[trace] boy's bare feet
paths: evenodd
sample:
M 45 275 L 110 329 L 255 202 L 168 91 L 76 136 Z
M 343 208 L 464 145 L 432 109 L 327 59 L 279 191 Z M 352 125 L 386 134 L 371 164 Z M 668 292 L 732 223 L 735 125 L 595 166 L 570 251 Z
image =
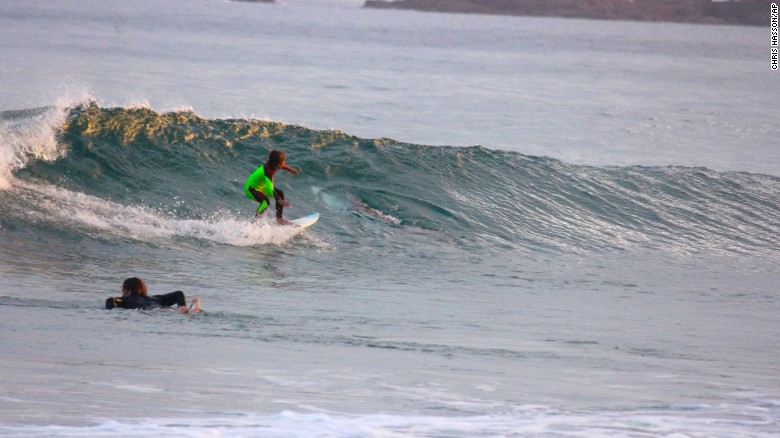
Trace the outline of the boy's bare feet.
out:
M 201 311 L 201 303 L 200 298 L 196 297 L 195 296 L 192 300 L 190 307 L 190 312 L 195 313 L 197 313 Z
M 287 220 L 282 218 L 278 218 L 276 222 L 280 225 L 294 225 L 293 222 Z
M 191 302 L 190 306 L 188 307 L 180 307 L 179 310 L 182 314 L 197 313 L 201 312 L 200 298 L 196 297 L 194 297 Z

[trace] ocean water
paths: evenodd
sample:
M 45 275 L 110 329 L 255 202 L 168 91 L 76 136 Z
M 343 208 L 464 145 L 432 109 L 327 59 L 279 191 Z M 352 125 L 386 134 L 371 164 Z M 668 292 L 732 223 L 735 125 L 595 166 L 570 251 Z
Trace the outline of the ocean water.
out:
M 777 92 L 780 76 L 769 69 L 768 28 L 476 16 L 366 10 L 356 1 L 280 1 L 269 5 L 238 2 L 165 0 L 125 2 L 79 1 L 63 2 L 5 1 L 0 5 L 0 436 L 488 437 L 503 436 L 780 437 L 780 166 Z M 292 203 L 288 218 L 319 212 L 321 221 L 302 232 L 251 219 L 255 205 L 243 195 L 243 183 L 271 149 L 283 149 L 300 175 L 279 174 L 276 181 Z M 202 299 L 204 313 L 186 316 L 170 311 L 106 311 L 102 303 L 130 276 L 142 277 L 153 294 L 179 290 Z

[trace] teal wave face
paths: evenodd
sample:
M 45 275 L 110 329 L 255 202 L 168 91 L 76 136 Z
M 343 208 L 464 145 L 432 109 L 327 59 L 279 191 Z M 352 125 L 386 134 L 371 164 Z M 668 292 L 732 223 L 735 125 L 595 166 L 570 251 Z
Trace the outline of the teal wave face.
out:
M 190 112 L 158 113 L 146 108 L 103 108 L 92 104 L 72 109 L 56 137 L 68 153 L 55 160 L 34 159 L 15 175 L 25 181 L 39 181 L 123 205 L 140 206 L 166 211 L 181 219 L 203 219 L 220 210 L 248 219 L 256 207 L 243 194 L 245 179 L 263 162 L 272 148 L 286 151 L 290 165 L 302 171 L 298 177 L 281 172 L 276 180 L 301 216 L 317 210 L 333 218 L 328 225 L 348 234 L 356 221 L 370 221 L 381 226 L 426 230 L 465 245 L 545 248 L 565 251 L 646 248 L 665 248 L 677 251 L 759 252 L 776 256 L 780 243 L 780 178 L 744 173 L 722 173 L 696 168 L 603 168 L 571 165 L 552 159 L 478 148 L 434 147 L 401 143 L 385 139 L 363 139 L 337 131 L 317 131 L 298 126 L 259 120 L 206 120 Z

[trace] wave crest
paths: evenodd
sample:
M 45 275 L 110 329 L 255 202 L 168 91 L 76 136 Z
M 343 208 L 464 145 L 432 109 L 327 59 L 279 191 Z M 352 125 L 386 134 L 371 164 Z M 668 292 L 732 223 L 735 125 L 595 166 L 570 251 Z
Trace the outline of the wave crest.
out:
M 5 174 L 55 185 L 126 206 L 146 206 L 173 213 L 175 220 L 205 220 L 215 211 L 245 211 L 248 217 L 255 207 L 243 194 L 244 179 L 275 149 L 286 150 L 290 164 L 303 172 L 294 179 L 283 175 L 278 182 L 302 213 L 320 211 L 335 218 L 328 225 L 350 234 L 356 221 L 369 220 L 384 226 L 426 230 L 466 245 L 553 249 L 562 251 L 660 249 L 680 253 L 698 252 L 759 253 L 777 256 L 780 245 L 780 179 L 772 176 L 679 167 L 597 167 L 570 165 L 554 159 L 472 147 L 434 147 L 402 143 L 387 139 L 364 139 L 336 131 L 320 131 L 269 121 L 240 119 L 208 120 L 189 110 L 159 113 L 145 107 L 103 108 L 93 102 L 64 112 L 42 109 L 17 114 L 3 113 L 3 151 L 13 156 L 0 158 Z M 20 128 L 8 128 L 9 119 Z

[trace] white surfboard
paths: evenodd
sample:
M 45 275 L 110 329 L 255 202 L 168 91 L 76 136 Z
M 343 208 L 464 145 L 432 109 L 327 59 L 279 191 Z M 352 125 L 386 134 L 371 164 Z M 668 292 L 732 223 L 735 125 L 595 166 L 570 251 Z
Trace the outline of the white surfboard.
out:
M 307 216 L 291 220 L 293 224 L 301 228 L 305 228 L 310 226 L 316 223 L 319 218 L 319 213 L 314 213 Z

